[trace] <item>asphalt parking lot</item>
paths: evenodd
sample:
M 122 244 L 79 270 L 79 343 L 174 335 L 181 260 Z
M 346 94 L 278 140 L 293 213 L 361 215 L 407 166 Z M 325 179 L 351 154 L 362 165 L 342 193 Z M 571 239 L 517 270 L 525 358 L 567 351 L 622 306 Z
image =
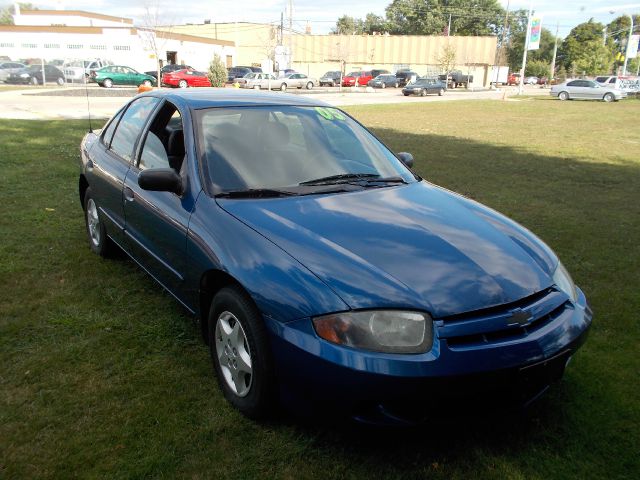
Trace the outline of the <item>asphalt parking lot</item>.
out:
M 134 88 L 119 88 L 105 89 L 92 85 L 86 90 L 81 86 L 68 86 L 53 88 L 33 87 L 0 89 L 0 118 L 25 119 L 78 119 L 87 118 L 89 110 L 93 118 L 108 118 L 130 97 L 138 93 Z M 484 99 L 502 100 L 517 94 L 517 87 L 505 87 L 495 90 L 471 90 L 461 89 L 449 90 L 441 97 L 432 94 L 426 97 L 412 96 L 404 97 L 399 89 L 390 88 L 384 89 L 368 89 L 363 87 L 338 89 L 325 87 L 309 91 L 289 90 L 288 93 L 310 96 L 336 106 L 353 105 L 406 103 Z M 548 95 L 548 88 L 541 88 L 534 86 L 527 86 L 524 91 L 528 95 Z

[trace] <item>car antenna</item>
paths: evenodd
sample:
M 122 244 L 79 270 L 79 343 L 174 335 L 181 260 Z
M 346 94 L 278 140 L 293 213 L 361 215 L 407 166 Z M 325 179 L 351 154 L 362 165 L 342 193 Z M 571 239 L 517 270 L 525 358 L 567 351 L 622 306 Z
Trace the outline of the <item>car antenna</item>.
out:
M 87 79 L 86 77 L 84 78 L 85 84 L 85 91 L 87 103 L 88 117 L 89 129 L 89 133 L 93 133 L 92 126 L 91 118 L 90 105 L 88 87 Z

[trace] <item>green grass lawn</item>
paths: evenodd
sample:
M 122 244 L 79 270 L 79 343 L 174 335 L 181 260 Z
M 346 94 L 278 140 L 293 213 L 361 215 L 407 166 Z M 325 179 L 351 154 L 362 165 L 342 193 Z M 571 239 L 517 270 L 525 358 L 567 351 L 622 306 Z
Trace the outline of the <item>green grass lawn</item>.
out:
M 227 405 L 217 387 L 198 328 L 171 297 L 126 259 L 103 260 L 89 252 L 77 190 L 78 148 L 86 123 L 0 120 L 0 478 L 241 478 L 323 479 L 330 478 L 402 479 L 419 478 L 499 479 L 640 478 L 640 264 L 640 137 L 637 126 L 640 102 L 563 102 L 546 100 L 433 102 L 398 106 L 355 107 L 347 109 L 397 151 L 413 152 L 417 171 L 427 179 L 481 201 L 519 221 L 542 237 L 559 255 L 587 296 L 596 314 L 590 338 L 571 364 L 562 382 L 525 415 L 440 421 L 416 430 L 375 431 L 310 424 L 287 418 L 261 424 L 250 422 Z

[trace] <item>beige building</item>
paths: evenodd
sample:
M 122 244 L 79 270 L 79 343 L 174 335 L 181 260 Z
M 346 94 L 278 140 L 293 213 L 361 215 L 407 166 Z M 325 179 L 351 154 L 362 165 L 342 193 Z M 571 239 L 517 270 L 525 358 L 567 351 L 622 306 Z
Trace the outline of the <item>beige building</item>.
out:
M 492 36 L 476 37 L 361 35 L 317 35 L 291 34 L 285 29 L 281 39 L 285 51 L 292 50 L 292 65 L 279 65 L 280 69 L 289 67 L 306 74 L 317 77 L 330 70 L 340 70 L 342 64 L 344 73 L 373 68 L 384 68 L 394 72 L 399 68 L 409 67 L 421 75 L 436 74 L 442 71 L 440 58 L 446 50 L 455 52 L 454 68 L 474 76 L 473 87 L 488 86 L 490 72 L 494 62 L 498 39 Z M 239 22 L 235 23 L 185 25 L 171 27 L 172 32 L 235 42 L 236 48 L 235 65 L 264 66 L 269 58 L 284 59 L 287 64 L 288 57 L 276 55 L 280 41 L 280 27 L 275 25 Z

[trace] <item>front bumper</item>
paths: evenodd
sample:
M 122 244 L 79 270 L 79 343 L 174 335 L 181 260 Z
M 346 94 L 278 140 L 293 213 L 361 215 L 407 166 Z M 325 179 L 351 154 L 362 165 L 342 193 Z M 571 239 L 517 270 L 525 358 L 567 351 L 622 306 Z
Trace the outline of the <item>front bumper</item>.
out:
M 320 339 L 315 332 L 309 318 L 285 324 L 266 318 L 266 322 L 272 335 L 272 344 L 283 403 L 290 409 L 307 413 L 339 412 L 362 422 L 381 424 L 387 423 L 406 424 L 418 423 L 443 412 L 456 414 L 474 411 L 513 409 L 525 406 L 540 396 L 555 381 L 560 379 L 569 360 L 585 340 L 592 320 L 592 314 L 581 291 L 577 300 L 534 332 L 520 338 L 498 338 L 481 344 L 470 341 L 456 342 L 444 337 L 451 328 L 436 321 L 434 325 L 434 345 L 428 353 L 414 355 L 378 354 L 339 346 Z

